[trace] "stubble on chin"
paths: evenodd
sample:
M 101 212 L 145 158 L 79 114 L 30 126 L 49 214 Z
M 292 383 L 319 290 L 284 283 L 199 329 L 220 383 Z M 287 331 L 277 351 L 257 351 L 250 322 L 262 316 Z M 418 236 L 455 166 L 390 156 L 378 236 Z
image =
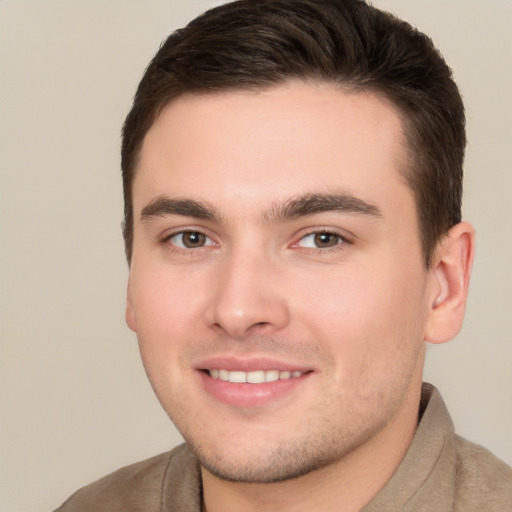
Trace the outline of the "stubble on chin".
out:
M 247 450 L 231 456 L 229 452 L 236 449 L 232 444 L 225 451 L 219 443 L 214 449 L 211 443 L 204 439 L 200 442 L 186 439 L 189 446 L 198 459 L 200 466 L 206 471 L 217 478 L 227 482 L 250 483 L 277 483 L 298 478 L 333 464 L 344 458 L 371 437 L 372 433 L 358 426 L 352 431 L 341 432 L 340 429 L 331 424 L 314 432 L 302 432 L 300 436 L 291 439 L 262 443 L 265 447 L 257 451 L 258 445 L 254 444 L 254 450 Z M 271 448 L 272 443 L 277 446 Z

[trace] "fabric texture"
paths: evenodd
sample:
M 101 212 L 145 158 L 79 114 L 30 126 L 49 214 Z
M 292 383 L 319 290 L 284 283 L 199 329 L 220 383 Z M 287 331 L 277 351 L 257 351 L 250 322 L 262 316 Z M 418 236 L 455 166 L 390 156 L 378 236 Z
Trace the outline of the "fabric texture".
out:
M 379 493 L 361 512 L 512 512 L 512 469 L 485 449 L 455 435 L 453 423 L 438 391 L 431 385 L 424 383 L 420 411 L 421 419 L 413 441 L 395 474 Z M 186 445 L 181 445 L 171 451 L 121 469 L 77 491 L 56 512 L 201 512 L 202 496 L 200 470 L 197 460 Z

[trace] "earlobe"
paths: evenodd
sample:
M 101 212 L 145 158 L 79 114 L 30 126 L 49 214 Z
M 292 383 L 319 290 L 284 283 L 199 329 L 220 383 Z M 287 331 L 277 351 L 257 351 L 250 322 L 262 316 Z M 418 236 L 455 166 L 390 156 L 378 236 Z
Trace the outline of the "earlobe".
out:
M 469 223 L 463 222 L 453 227 L 439 243 L 433 258 L 432 276 L 433 282 L 431 302 L 431 307 L 429 311 L 425 329 L 424 340 L 433 343 L 444 343 L 454 338 L 460 330 L 464 316 L 465 308 L 474 253 L 474 229 Z

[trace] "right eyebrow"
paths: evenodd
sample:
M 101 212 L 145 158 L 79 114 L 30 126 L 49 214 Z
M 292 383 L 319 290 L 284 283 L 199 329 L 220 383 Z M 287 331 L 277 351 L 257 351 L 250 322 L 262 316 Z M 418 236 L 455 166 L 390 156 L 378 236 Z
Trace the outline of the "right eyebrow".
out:
M 142 223 L 156 217 L 162 217 L 168 215 L 175 215 L 191 217 L 203 220 L 207 220 L 216 222 L 220 222 L 220 216 L 213 207 L 211 207 L 208 203 L 189 199 L 176 199 L 163 196 L 158 196 L 147 204 L 142 210 L 140 216 Z

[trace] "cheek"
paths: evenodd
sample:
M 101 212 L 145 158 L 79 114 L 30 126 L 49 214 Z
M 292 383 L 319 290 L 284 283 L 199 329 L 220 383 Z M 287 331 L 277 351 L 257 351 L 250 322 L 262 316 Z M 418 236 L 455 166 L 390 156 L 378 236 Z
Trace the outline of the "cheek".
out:
M 198 286 L 202 279 L 198 279 L 191 272 L 175 271 L 172 267 L 158 266 L 148 267 L 140 269 L 133 268 L 131 278 L 133 302 L 139 329 L 164 331 L 168 329 L 173 332 L 186 325 L 190 317 L 198 307 L 202 295 Z
M 425 317 L 424 280 L 422 269 L 403 266 L 395 271 L 381 261 L 379 265 L 353 266 L 350 270 L 341 268 L 329 275 L 311 282 L 303 282 L 300 291 L 295 289 L 295 297 L 302 297 L 295 302 L 296 317 L 311 338 L 324 345 L 324 349 L 332 354 L 342 378 L 358 379 L 369 372 L 400 371 L 400 365 L 409 365 L 422 344 L 422 331 Z
M 198 324 L 199 319 L 195 313 L 198 307 L 196 295 L 201 295 L 192 293 L 195 284 L 178 275 L 173 275 L 168 271 L 146 269 L 139 273 L 137 268 L 133 268 L 130 280 L 132 306 L 136 323 L 136 329 L 141 355 L 146 369 L 148 373 L 154 368 L 162 367 L 163 370 L 177 361 L 180 354 L 180 347 L 187 343 L 187 338 L 192 336 L 192 327 Z
M 137 325 L 136 331 L 139 349 L 144 368 L 155 393 L 164 409 L 171 416 L 186 406 L 189 400 L 182 401 L 187 395 L 187 390 L 183 385 L 189 371 L 183 358 L 183 354 L 193 335 L 190 318 L 192 305 L 183 290 L 184 285 L 164 272 L 149 271 L 142 273 L 133 273 L 131 280 L 133 302 Z

